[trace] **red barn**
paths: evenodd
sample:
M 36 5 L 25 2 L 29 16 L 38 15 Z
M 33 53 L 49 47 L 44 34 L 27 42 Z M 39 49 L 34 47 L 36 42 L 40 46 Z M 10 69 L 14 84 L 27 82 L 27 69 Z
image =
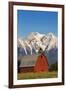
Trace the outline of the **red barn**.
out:
M 29 57 L 29 55 L 22 57 L 21 57 L 20 61 L 21 59 L 21 63 L 19 69 L 20 67 L 20 72 L 39 72 L 43 71 L 47 72 L 48 70 L 48 61 L 45 55 L 43 54 L 42 54 L 38 56 L 36 55 L 30 55 Z
M 43 71 L 47 72 L 48 70 L 48 61 L 45 55 L 43 54 L 41 54 L 38 58 L 35 65 L 34 70 L 37 72 Z

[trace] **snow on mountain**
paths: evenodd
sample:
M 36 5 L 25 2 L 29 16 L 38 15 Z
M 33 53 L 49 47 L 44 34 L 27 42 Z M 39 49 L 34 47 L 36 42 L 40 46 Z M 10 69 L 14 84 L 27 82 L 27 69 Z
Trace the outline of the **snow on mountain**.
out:
M 27 52 L 26 47 L 23 40 L 19 39 L 18 40 L 18 44 L 21 45 L 22 49 L 23 47 L 26 54 L 27 56 Z
M 48 51 L 55 47 L 57 47 L 58 41 L 57 42 L 57 37 L 55 36 L 51 33 L 50 33 L 46 36 L 51 39 L 49 45 L 47 49 Z
M 38 37 L 39 41 L 44 35 L 45 34 L 41 34 L 37 32 L 33 32 L 28 36 L 28 40 L 37 39 Z
M 27 39 L 19 39 L 18 37 L 18 43 L 17 41 L 18 47 L 20 47 L 24 50 L 26 55 L 27 55 L 28 51 L 27 53 L 27 49 L 32 55 L 33 51 L 37 53 L 40 47 L 41 49 L 42 47 L 43 51 L 47 51 L 47 52 L 54 48 L 57 48 L 57 42 L 58 44 L 57 38 L 54 34 L 53 36 L 53 33 L 48 33 L 47 35 L 38 33 L 39 32 L 33 32 L 27 37 L 25 38 Z

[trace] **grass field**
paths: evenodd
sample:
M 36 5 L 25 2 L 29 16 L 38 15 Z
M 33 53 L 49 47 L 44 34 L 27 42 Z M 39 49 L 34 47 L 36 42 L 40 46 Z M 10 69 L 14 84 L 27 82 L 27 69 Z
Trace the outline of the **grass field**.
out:
M 19 73 L 17 77 L 18 80 L 25 79 L 33 79 L 46 78 L 56 78 L 57 76 L 57 72 L 55 71 L 51 72 L 44 72 L 36 73 L 32 72 L 26 73 Z

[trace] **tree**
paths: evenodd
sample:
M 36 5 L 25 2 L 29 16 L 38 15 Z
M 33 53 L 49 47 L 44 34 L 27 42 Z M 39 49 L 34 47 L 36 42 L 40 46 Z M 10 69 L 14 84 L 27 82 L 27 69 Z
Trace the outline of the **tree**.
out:
M 42 47 L 41 49 L 40 47 L 38 52 L 39 54 L 43 53 Z
M 57 71 L 58 70 L 58 66 L 57 62 L 55 63 L 50 65 L 49 71 Z
M 20 71 L 20 60 L 18 60 L 18 74 Z

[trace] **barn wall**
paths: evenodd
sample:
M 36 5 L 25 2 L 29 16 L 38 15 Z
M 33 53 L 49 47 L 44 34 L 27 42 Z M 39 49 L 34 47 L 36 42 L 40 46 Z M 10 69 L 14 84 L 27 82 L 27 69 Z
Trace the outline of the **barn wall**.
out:
M 20 67 L 20 72 L 34 72 L 34 67 Z

